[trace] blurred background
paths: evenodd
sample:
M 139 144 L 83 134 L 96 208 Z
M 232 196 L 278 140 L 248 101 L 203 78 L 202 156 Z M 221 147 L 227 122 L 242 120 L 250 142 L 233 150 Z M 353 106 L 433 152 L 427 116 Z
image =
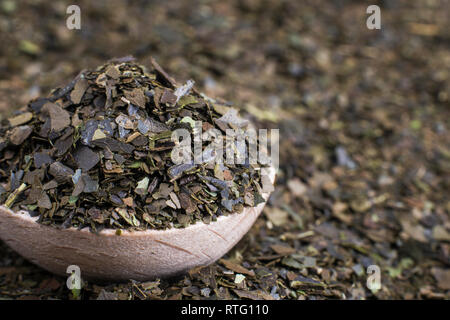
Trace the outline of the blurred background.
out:
M 220 262 L 177 279 L 154 281 L 151 285 L 132 282 L 125 284 L 87 285 L 82 292 L 82 299 L 167 299 L 284 299 L 449 298 L 450 282 L 450 133 L 450 4 L 448 0 L 396 1 L 255 0 L 133 1 L 26 1 L 0 0 L 0 119 L 25 106 L 30 99 L 48 95 L 51 89 L 68 84 L 81 69 L 96 67 L 111 58 L 132 55 L 148 67 L 151 55 L 180 83 L 192 78 L 200 90 L 212 97 L 221 97 L 231 102 L 260 127 L 280 129 L 280 167 L 275 191 L 261 217 L 246 237 Z M 76 298 L 65 286 L 65 279 L 54 276 L 27 262 L 0 243 L 0 298 L 12 299 Z M 381 7 L 381 30 L 368 30 L 366 8 L 373 3 Z M 81 30 L 68 30 L 66 8 L 75 3 L 81 8 Z M 366 286 L 367 268 L 375 264 L 381 269 L 381 289 L 372 290 Z M 236 283 L 235 274 L 244 272 L 239 267 L 248 271 L 243 281 Z

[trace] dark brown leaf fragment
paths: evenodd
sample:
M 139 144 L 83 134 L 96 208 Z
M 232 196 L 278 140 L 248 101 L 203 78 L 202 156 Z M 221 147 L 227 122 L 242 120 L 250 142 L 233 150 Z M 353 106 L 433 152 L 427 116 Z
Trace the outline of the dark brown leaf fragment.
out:
M 88 147 L 87 146 L 83 146 L 79 148 L 78 148 L 74 154 L 74 158 L 79 168 L 86 172 L 93 168 L 99 161 L 100 159 L 98 153 L 93 151 Z
M 19 145 L 23 143 L 29 136 L 32 132 L 32 128 L 29 126 L 19 126 L 11 130 L 10 137 L 10 142 L 15 145 Z
M 74 171 L 70 168 L 64 165 L 60 162 L 55 162 L 50 165 L 49 172 L 56 180 L 57 182 L 61 183 L 71 181 L 71 177 L 74 173 Z
M 89 86 L 89 84 L 87 80 L 83 78 L 80 78 L 76 83 L 73 90 L 71 92 L 70 97 L 71 101 L 75 104 L 79 104 L 81 101 L 85 92 Z

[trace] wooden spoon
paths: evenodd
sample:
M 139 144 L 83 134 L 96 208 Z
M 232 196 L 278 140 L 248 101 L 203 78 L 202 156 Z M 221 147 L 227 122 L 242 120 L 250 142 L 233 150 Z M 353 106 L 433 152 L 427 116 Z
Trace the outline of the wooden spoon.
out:
M 116 230 L 110 229 L 102 230 L 98 235 L 91 232 L 86 228 L 81 230 L 75 228 L 61 229 L 36 223 L 37 217 L 31 217 L 25 210 L 15 213 L 4 206 L 0 206 L 0 238 L 13 249 L 32 262 L 56 274 L 69 276 L 66 272 L 69 265 L 76 265 L 80 267 L 82 279 L 118 281 L 132 279 L 142 281 L 158 277 L 167 277 L 182 273 L 194 267 L 213 263 L 234 246 L 248 231 L 264 207 L 265 202 L 253 207 L 246 207 L 242 213 L 219 217 L 216 221 L 209 224 L 198 222 L 185 228 L 174 228 L 166 230 L 125 231 L 119 236 L 115 234 Z M 275 171 L 272 167 L 269 171 L 270 182 L 274 183 Z M 266 193 L 262 195 L 266 201 L 270 194 Z

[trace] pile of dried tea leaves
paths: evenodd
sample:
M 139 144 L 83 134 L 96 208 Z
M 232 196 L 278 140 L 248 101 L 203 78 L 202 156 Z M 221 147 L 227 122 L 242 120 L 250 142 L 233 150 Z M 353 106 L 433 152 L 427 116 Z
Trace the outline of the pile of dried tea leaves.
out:
M 43 224 L 63 227 L 90 228 L 94 233 L 106 228 L 137 230 L 183 227 L 201 220 L 206 223 L 233 212 L 241 212 L 245 206 L 254 206 L 263 201 L 260 167 L 249 164 L 248 156 L 244 164 L 234 165 L 218 163 L 203 155 L 203 162 L 174 164 L 170 155 L 176 144 L 171 138 L 173 131 L 181 128 L 193 133 L 195 121 L 201 121 L 201 130 L 218 129 L 225 134 L 226 129 L 244 128 L 250 124 L 237 116 L 235 109 L 197 92 L 191 80 L 180 86 L 152 59 L 152 71 L 148 71 L 129 57 L 113 60 L 95 70 L 83 71 L 66 86 L 55 90 L 46 98 L 38 98 L 30 102 L 26 108 L 3 122 L 0 127 L 0 202 L 15 210 L 26 210 Z M 203 144 L 201 152 L 212 153 Z

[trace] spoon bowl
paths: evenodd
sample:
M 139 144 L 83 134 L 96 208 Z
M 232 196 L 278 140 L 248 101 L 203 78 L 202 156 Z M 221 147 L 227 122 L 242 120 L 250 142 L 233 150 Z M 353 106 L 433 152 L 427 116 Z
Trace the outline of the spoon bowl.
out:
M 71 264 L 80 267 L 82 279 L 124 281 L 131 279 L 142 281 L 151 279 L 168 277 L 183 273 L 194 267 L 211 264 L 228 252 L 249 230 L 264 207 L 265 202 L 253 207 L 245 207 L 243 212 L 220 217 L 209 224 L 198 222 L 185 228 L 175 228 L 164 230 L 124 231 L 119 237 L 112 228 L 103 230 L 98 234 L 91 233 L 87 228 L 80 230 L 73 228 L 61 229 L 36 223 L 37 217 L 31 217 L 25 210 L 16 213 L 4 206 L 0 206 L 0 238 L 14 250 L 30 261 L 53 273 L 60 275 L 67 275 L 67 269 Z M 273 184 L 275 177 L 275 169 L 269 168 L 269 179 Z M 263 198 L 267 201 L 270 193 L 264 193 Z

